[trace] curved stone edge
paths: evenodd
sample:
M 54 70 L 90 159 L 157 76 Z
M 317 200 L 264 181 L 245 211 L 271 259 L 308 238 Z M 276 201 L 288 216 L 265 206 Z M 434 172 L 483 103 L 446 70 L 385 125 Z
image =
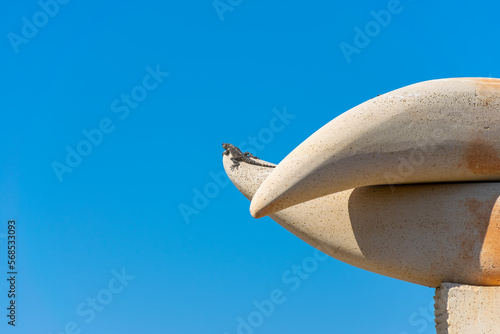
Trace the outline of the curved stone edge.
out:
M 500 79 L 472 78 L 451 78 L 420 82 L 388 92 L 367 101 L 339 115 L 319 129 L 299 145 L 282 160 L 273 175 L 264 181 L 255 195 L 250 207 L 252 216 L 259 218 L 300 203 L 329 194 L 354 188 L 373 185 L 476 181 L 500 181 L 500 144 L 497 139 L 500 135 Z

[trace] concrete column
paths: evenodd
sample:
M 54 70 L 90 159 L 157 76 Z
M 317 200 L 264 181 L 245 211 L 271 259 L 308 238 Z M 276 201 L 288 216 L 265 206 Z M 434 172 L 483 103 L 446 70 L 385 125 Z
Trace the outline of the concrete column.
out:
M 435 314 L 436 330 L 437 334 L 487 334 L 500 333 L 500 287 L 482 286 L 475 286 L 450 283 L 443 283 L 436 290 L 435 299 Z

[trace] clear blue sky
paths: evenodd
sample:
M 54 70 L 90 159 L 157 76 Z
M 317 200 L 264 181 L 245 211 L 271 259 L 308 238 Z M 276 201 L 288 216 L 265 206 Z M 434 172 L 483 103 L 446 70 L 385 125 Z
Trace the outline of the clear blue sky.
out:
M 0 279 L 0 332 L 5 333 L 216 333 L 259 333 L 371 333 L 398 334 L 433 333 L 432 289 L 373 274 L 332 259 L 318 262 L 318 270 L 292 284 L 283 278 L 293 266 L 314 255 L 314 249 L 267 218 L 255 220 L 248 213 L 249 203 L 221 174 L 221 142 L 239 143 L 256 141 L 250 151 L 269 161 L 277 162 L 313 132 L 343 111 L 379 94 L 423 80 L 462 76 L 500 76 L 498 34 L 500 27 L 498 3 L 479 4 L 424 0 L 378 1 L 261 1 L 235 0 L 205 1 L 167 1 L 149 0 L 138 2 L 23 0 L 3 5 L 0 15 L 0 83 L 2 140 L 0 146 L 0 277 L 6 277 L 6 221 L 17 220 L 17 329 L 7 325 L 7 281 Z M 265 318 L 256 315 L 257 304 L 272 297 L 280 301 Z M 285 109 L 290 116 L 274 132 L 269 130 L 271 120 Z M 240 319 L 254 323 L 250 329 Z

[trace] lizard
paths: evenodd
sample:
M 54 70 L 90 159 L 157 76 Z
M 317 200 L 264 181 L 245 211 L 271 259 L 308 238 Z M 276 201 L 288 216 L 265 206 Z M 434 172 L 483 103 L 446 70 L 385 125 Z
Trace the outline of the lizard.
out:
M 225 150 L 222 155 L 227 155 L 231 154 L 231 160 L 235 163 L 231 166 L 231 170 L 238 169 L 241 161 L 254 165 L 259 166 L 273 168 L 276 166 L 274 166 L 258 162 L 252 159 L 256 159 L 260 160 L 259 158 L 254 156 L 248 152 L 243 152 L 237 147 L 231 144 L 227 143 L 223 143 L 222 145 Z

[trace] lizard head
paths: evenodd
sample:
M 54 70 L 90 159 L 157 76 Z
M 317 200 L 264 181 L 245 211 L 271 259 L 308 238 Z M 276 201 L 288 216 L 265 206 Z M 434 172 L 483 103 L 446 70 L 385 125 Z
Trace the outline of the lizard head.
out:
M 228 148 L 229 150 L 229 144 L 228 143 L 224 143 L 223 142 L 222 147 L 227 150 Z

